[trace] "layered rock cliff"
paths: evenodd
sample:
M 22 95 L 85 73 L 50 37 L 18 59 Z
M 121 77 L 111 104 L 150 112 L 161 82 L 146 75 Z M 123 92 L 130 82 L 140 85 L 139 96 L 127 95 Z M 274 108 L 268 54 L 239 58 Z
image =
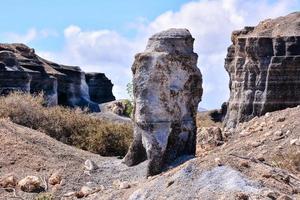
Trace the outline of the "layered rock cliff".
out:
M 228 49 L 228 53 L 225 62 L 225 66 L 230 78 L 230 96 L 227 113 L 225 119 L 225 126 L 229 128 L 233 128 L 240 122 L 247 121 L 256 116 L 260 116 L 268 112 L 295 106 L 300 104 L 300 16 L 300 12 L 295 12 L 284 17 L 280 17 L 275 19 L 269 19 L 261 22 L 255 27 L 246 27 L 242 30 L 232 32 L 232 44 Z
M 162 168 L 180 156 L 185 155 L 194 155 L 196 147 L 196 125 L 195 120 L 198 104 L 201 99 L 202 93 L 202 77 L 199 68 L 197 68 L 197 54 L 193 52 L 193 47 L 194 39 L 187 29 L 171 29 L 158 33 L 152 36 L 149 40 L 145 51 L 136 55 L 134 63 L 132 67 L 133 76 L 134 106 L 134 140 L 124 160 L 125 163 L 130 166 L 135 165 L 146 159 L 149 160 L 148 170 L 147 175 L 154 175 L 161 172 Z
M 114 100 L 114 96 L 112 94 L 112 83 L 101 73 L 94 73 L 94 77 L 92 83 L 88 84 L 86 82 L 86 74 L 78 67 L 60 65 L 46 60 L 36 55 L 34 50 L 22 44 L 0 44 L 0 94 L 6 94 L 11 91 L 21 91 L 33 93 L 43 92 L 49 105 L 61 105 L 73 107 L 88 107 L 91 111 L 96 112 L 100 111 L 98 104 L 106 101 Z

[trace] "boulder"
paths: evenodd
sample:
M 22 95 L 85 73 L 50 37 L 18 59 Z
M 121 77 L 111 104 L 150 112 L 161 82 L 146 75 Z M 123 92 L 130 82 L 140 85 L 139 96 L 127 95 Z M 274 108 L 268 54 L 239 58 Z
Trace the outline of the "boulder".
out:
M 23 44 L 0 44 L 0 95 L 7 94 L 12 91 L 21 91 L 33 93 L 38 93 L 43 92 L 49 106 L 54 105 L 60 105 L 72 107 L 88 107 L 92 112 L 100 112 L 99 102 L 106 102 L 112 100 L 112 83 L 106 78 L 104 74 L 96 73 L 90 88 L 86 81 L 86 75 L 79 67 L 62 65 L 46 60 L 38 56 L 33 49 L 30 48 Z M 100 87 L 102 83 L 103 87 L 101 89 Z M 91 92 L 92 97 L 89 96 Z
M 134 108 L 134 140 L 123 162 L 129 166 L 135 165 L 147 159 L 149 160 L 147 176 L 154 175 L 160 173 L 163 167 L 183 155 L 194 155 L 196 144 L 196 124 L 195 119 L 197 111 L 197 107 L 202 95 L 202 77 L 199 68 L 197 68 L 197 54 L 193 52 L 193 45 L 194 39 L 187 29 L 171 29 L 158 33 L 152 36 L 149 40 L 145 51 L 136 55 L 132 68 L 133 76 Z
M 264 115 L 265 113 L 296 106 L 300 103 L 300 31 L 299 27 L 300 19 L 300 12 L 295 12 L 284 17 L 280 17 L 275 19 L 269 19 L 261 22 L 255 27 L 246 27 L 239 31 L 232 32 L 232 44 L 228 49 L 228 53 L 225 62 L 225 66 L 230 78 L 229 89 L 230 87 L 230 98 L 228 104 L 228 110 L 224 121 L 226 128 L 234 128 L 238 123 L 250 120 L 254 117 Z

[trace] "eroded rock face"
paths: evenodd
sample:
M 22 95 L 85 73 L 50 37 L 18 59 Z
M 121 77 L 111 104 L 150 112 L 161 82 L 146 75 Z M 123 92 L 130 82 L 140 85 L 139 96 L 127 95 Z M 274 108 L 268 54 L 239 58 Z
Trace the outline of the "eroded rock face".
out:
M 197 67 L 197 54 L 193 52 L 193 45 L 194 39 L 187 29 L 170 29 L 154 35 L 149 39 L 148 44 L 145 51 L 136 55 L 134 63 L 132 67 L 133 77 L 133 86 L 135 103 L 134 108 L 134 140 L 124 160 L 125 163 L 130 166 L 135 165 L 146 159 L 149 159 L 148 170 L 148 175 L 154 175 L 161 172 L 163 166 L 169 163 L 181 155 L 194 155 L 196 142 L 196 127 L 195 118 L 198 104 L 201 99 L 202 93 L 202 77 L 200 71 Z
M 98 103 L 99 104 L 107 102 L 114 101 L 115 99 L 114 94 L 113 96 L 112 89 L 113 85 L 111 81 L 106 77 L 104 73 L 86 73 L 85 78 L 86 76 L 86 81 L 88 85 L 89 89 L 89 93 L 91 100 Z
M 234 128 L 240 122 L 248 121 L 254 117 L 262 115 L 269 112 L 295 106 L 300 104 L 300 13 L 298 12 L 286 16 L 271 20 L 265 20 L 255 27 L 246 27 L 242 30 L 233 32 L 232 37 L 232 44 L 228 49 L 227 57 L 225 63 L 225 67 L 230 77 L 230 96 L 228 110 L 225 119 L 225 126 L 228 128 Z
M 86 75 L 79 67 L 60 65 L 46 60 L 36 55 L 34 50 L 22 44 L 0 44 L 0 95 L 6 94 L 12 91 L 21 91 L 35 93 L 43 92 L 49 105 L 61 105 L 73 107 L 88 107 L 91 111 L 96 112 L 100 111 L 98 104 L 101 100 L 105 102 L 110 100 L 103 95 L 105 94 L 112 95 L 112 87 L 107 87 L 92 89 L 92 97 L 99 95 L 96 100 L 90 98 L 90 89 L 86 82 Z M 104 85 L 108 82 L 104 74 L 101 75 L 102 79 L 97 79 L 97 84 L 100 85 L 102 80 Z

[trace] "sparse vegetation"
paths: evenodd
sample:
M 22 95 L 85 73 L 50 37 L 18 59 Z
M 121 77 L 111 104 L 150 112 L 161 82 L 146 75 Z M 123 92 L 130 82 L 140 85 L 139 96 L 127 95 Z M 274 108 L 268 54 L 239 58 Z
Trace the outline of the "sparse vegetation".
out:
M 295 149 L 290 149 L 290 150 L 286 152 L 283 154 L 277 154 L 273 156 L 272 162 L 273 166 L 284 169 L 294 172 L 300 172 L 300 152 Z
M 131 117 L 132 115 L 133 110 L 133 106 L 130 100 L 125 99 L 124 101 L 123 99 L 123 104 L 125 105 L 125 109 L 123 114 L 127 117 Z
M 222 123 L 220 122 L 216 122 L 212 119 L 211 112 L 209 111 L 205 112 L 198 112 L 196 118 L 196 123 L 198 128 L 205 127 L 217 126 L 221 127 L 222 125 Z
M 42 193 L 38 195 L 35 199 L 36 200 L 54 200 L 54 198 L 52 194 L 50 193 Z
M 73 145 L 85 150 L 87 150 L 105 156 L 124 155 L 126 152 L 132 139 L 132 126 L 129 124 L 120 124 L 94 118 L 90 117 L 87 112 L 80 109 L 72 109 L 59 106 L 51 107 L 44 107 L 44 100 L 42 94 L 34 96 L 29 94 L 13 93 L 5 97 L 0 97 L 0 117 L 4 118 L 8 118 L 15 123 L 37 130 L 44 132 L 50 136 L 67 144 Z

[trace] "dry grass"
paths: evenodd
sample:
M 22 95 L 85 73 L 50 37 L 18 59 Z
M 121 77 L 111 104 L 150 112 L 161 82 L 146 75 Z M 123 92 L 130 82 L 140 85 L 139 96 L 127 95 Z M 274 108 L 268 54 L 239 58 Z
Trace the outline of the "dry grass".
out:
M 45 107 L 42 94 L 34 96 L 27 94 L 13 93 L 5 97 L 0 97 L 0 118 L 8 118 L 15 123 L 37 130 L 44 132 L 50 136 L 67 144 L 73 145 L 85 150 L 87 150 L 104 156 L 125 155 L 126 152 L 132 139 L 132 126 L 128 124 L 119 124 L 90 117 L 86 112 L 79 109 L 70 109 L 59 106 L 51 107 Z
M 212 119 L 210 110 L 205 112 L 198 112 L 196 118 L 196 123 L 198 128 L 204 127 L 208 127 L 215 126 L 222 127 L 222 123 L 220 122 L 216 122 Z
M 272 159 L 272 164 L 276 167 L 277 167 L 288 170 L 294 172 L 300 172 L 300 153 L 297 149 L 292 148 L 288 150 L 290 151 L 274 155 Z

